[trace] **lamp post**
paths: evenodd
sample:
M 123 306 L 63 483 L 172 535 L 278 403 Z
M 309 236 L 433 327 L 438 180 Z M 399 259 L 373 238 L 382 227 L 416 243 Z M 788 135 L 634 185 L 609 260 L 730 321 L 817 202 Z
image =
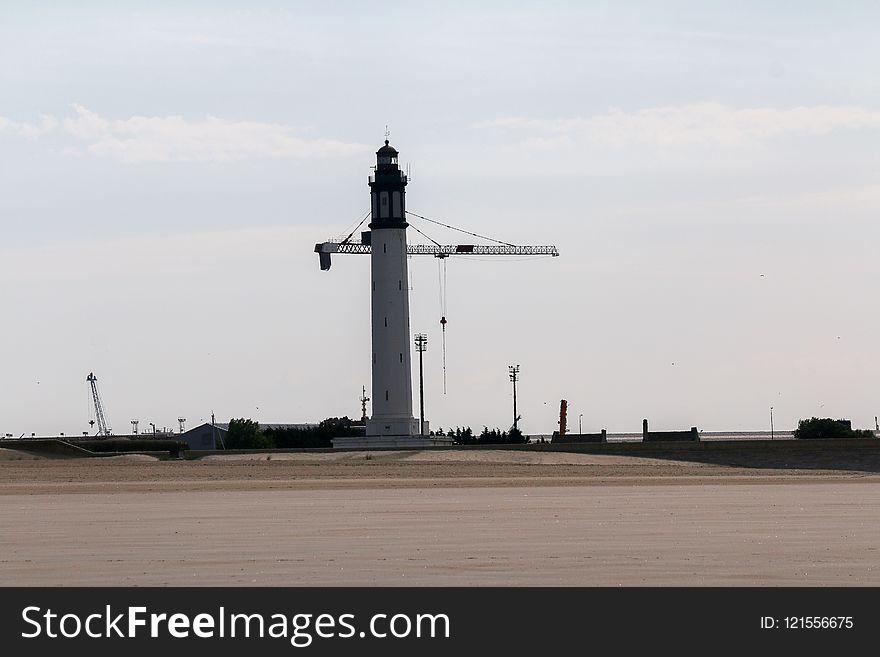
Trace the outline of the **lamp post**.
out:
M 770 406 L 770 414 L 771 434 L 771 440 L 775 439 L 774 438 L 774 434 L 773 415 L 773 406 Z
M 423 376 L 423 354 L 426 350 L 428 340 L 426 335 L 420 333 L 415 335 L 415 345 L 419 355 L 419 370 L 420 402 L 420 435 L 424 435 L 425 433 Z
M 518 374 L 521 366 L 517 365 L 509 365 L 509 378 L 513 385 L 513 428 L 518 430 L 518 419 L 516 401 L 516 383 L 518 379 Z
M 580 413 L 578 417 L 579 427 L 579 435 L 582 434 L 582 421 L 583 413 Z

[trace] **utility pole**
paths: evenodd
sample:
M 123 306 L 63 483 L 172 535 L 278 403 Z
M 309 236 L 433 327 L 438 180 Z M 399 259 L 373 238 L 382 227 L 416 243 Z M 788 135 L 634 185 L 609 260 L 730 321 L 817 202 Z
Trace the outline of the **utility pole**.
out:
M 583 413 L 580 413 L 578 418 L 579 426 L 579 435 L 582 434 L 582 421 Z
M 428 339 L 426 335 L 420 333 L 416 334 L 414 342 L 419 355 L 419 384 L 420 406 L 420 435 L 425 435 L 424 393 L 423 380 L 423 353 L 426 352 Z
M 771 434 L 771 440 L 775 439 L 774 438 L 774 434 L 773 415 L 773 406 L 770 406 L 770 414 Z
M 366 395 L 365 386 L 362 386 L 362 396 L 360 399 L 362 407 L 362 419 L 361 417 L 362 422 L 366 423 L 367 419 L 366 408 L 366 403 L 371 400 Z
M 518 430 L 518 419 L 516 399 L 516 383 L 518 379 L 518 374 L 520 369 L 520 365 L 509 365 L 509 378 L 513 385 L 513 428 Z

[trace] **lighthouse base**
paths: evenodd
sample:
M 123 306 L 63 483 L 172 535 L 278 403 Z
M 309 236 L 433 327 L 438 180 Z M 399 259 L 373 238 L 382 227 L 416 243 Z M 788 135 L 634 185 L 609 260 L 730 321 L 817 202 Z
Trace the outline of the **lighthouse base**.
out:
M 419 426 L 419 421 L 413 417 L 399 416 L 374 416 L 367 419 L 366 426 L 366 437 L 401 436 L 415 436 L 420 437 L 421 432 Z
M 454 443 L 453 438 L 441 435 L 429 435 L 429 421 L 425 422 L 424 430 L 426 435 L 421 435 L 419 429 L 420 420 L 410 417 L 402 416 L 375 416 L 366 420 L 366 433 L 362 436 L 353 436 L 333 438 L 332 443 L 334 448 L 416 448 L 436 446 L 449 446 Z
M 332 444 L 334 448 L 362 449 L 385 448 L 414 448 L 438 446 L 451 446 L 454 438 L 445 436 L 396 435 L 385 435 L 383 436 L 355 436 L 332 438 Z

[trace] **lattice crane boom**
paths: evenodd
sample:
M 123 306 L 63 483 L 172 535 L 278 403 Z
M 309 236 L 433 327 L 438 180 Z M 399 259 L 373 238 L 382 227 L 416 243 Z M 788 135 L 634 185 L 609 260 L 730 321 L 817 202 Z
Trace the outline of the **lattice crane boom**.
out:
M 95 408 L 96 419 L 98 426 L 98 435 L 111 436 L 112 432 L 106 421 L 102 404 L 97 387 L 97 377 L 91 372 L 87 377 L 87 381 L 90 385 L 93 401 Z
M 552 245 L 542 245 L 538 246 L 530 245 L 517 246 L 505 245 L 479 245 L 469 244 L 447 245 L 432 245 L 416 244 L 407 246 L 407 255 L 428 255 L 441 258 L 457 255 L 472 256 L 551 256 L 555 257 L 559 255 L 557 248 Z M 346 254 L 356 254 L 369 255 L 371 251 L 371 245 L 367 243 L 346 241 L 340 242 L 327 241 L 315 245 L 315 251 L 319 256 L 321 270 L 329 270 L 331 263 L 330 257 L 332 253 Z

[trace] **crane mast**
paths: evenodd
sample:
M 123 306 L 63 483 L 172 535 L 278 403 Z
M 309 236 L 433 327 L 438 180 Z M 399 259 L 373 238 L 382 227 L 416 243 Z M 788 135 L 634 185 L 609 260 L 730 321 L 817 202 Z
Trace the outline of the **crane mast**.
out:
M 91 392 L 95 409 L 96 419 L 98 426 L 98 435 L 111 436 L 112 432 L 106 421 L 101 400 L 97 388 L 97 378 L 92 372 L 87 377 L 87 381 L 90 385 Z

